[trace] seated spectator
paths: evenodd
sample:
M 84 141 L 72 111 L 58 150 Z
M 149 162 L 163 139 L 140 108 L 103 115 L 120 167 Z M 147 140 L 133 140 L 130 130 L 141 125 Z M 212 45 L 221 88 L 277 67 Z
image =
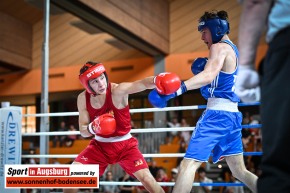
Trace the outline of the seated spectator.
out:
M 180 143 L 180 147 L 179 148 L 178 153 L 185 153 L 187 148 L 187 147 L 186 143 L 182 140 Z M 183 159 L 183 157 L 178 157 L 177 160 L 177 166 L 178 168 L 180 164 Z
M 242 186 L 234 186 L 232 187 L 228 186 L 225 188 L 225 192 L 232 193 L 244 193 L 244 187 Z M 232 174 L 230 171 L 230 181 L 228 182 L 233 183 L 242 183 L 236 179 Z
M 123 185 L 119 186 L 119 188 L 120 192 L 118 193 L 132 193 L 133 189 L 134 191 L 134 186 L 128 185 Z M 131 182 L 135 181 L 135 179 L 129 175 L 129 174 L 124 171 L 123 170 L 124 175 L 121 177 L 120 177 L 118 181 L 123 182 Z
M 178 171 L 178 169 L 176 168 L 172 168 L 171 171 L 171 176 L 169 180 L 169 182 L 176 182 Z M 168 189 L 168 193 L 171 193 L 173 189 L 173 186 L 169 186 Z
M 58 158 L 52 158 L 52 164 L 56 164 L 57 165 L 61 163 L 56 159 Z
M 68 135 L 66 139 L 66 143 L 65 143 L 67 147 L 71 147 L 72 146 L 74 142 L 78 137 L 76 134 L 70 134 L 72 135 Z M 77 131 L 77 130 L 74 125 L 71 124 L 69 128 L 69 131 Z
M 180 134 L 180 138 L 184 140 L 184 141 L 188 146 L 191 136 L 191 131 L 181 131 Z M 181 123 L 181 127 L 189 127 L 189 125 L 184 117 L 183 119 L 182 117 Z
M 168 120 L 167 125 L 169 128 L 173 128 L 180 127 L 180 123 L 179 123 L 177 118 L 175 117 L 173 117 L 170 123 Z M 172 143 L 173 139 L 176 137 L 178 132 L 176 131 L 170 131 L 172 132 L 167 132 L 166 141 L 168 143 Z
M 201 167 L 200 166 L 197 170 L 197 177 L 195 178 L 195 182 L 202 183 L 212 183 L 213 181 L 213 180 L 207 177 L 206 176 L 206 172 L 205 168 Z M 193 186 L 192 190 L 191 191 L 191 192 L 198 193 L 207 193 L 211 191 L 212 190 L 212 186 Z
M 59 143 L 59 147 L 62 147 L 65 142 L 65 141 L 67 137 L 64 135 L 56 135 L 55 137 L 54 135 L 53 142 L 53 147 L 56 147 L 57 145 L 57 143 Z M 60 127 L 57 131 L 68 131 L 67 126 L 66 128 L 66 124 L 63 120 L 62 122 L 61 120 Z
M 104 185 L 103 187 L 104 191 L 102 192 L 107 193 L 118 193 L 118 189 L 117 185 Z M 108 171 L 106 172 L 105 181 L 115 181 L 113 180 L 114 178 L 113 173 L 110 171 Z
M 165 168 L 161 168 L 157 171 L 156 180 L 158 182 L 169 182 L 168 176 L 167 175 L 164 169 Z M 167 193 L 169 189 L 168 186 L 161 186 L 165 193 Z
M 149 165 L 149 170 L 154 178 L 156 178 L 158 170 L 161 168 L 159 166 L 158 168 L 156 161 L 155 162 L 152 158 L 151 165 Z

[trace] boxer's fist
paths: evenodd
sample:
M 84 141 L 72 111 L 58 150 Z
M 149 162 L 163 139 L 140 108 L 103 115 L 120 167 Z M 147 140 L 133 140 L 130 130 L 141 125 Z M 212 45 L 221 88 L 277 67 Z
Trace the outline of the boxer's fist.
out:
M 108 113 L 106 113 L 94 119 L 88 126 L 88 130 L 91 134 L 95 135 L 98 134 L 105 135 L 109 135 L 114 133 L 116 129 L 116 121 L 113 115 Z
M 176 74 L 169 72 L 163 72 L 165 73 L 161 73 L 154 78 L 154 82 L 156 86 L 157 92 L 162 95 L 168 95 L 173 93 L 177 91 L 180 87 L 181 83 L 180 79 Z
M 202 71 L 203 71 L 206 64 L 208 60 L 207 58 L 196 58 L 193 62 L 191 66 L 191 70 L 194 75 L 196 75 Z
M 158 93 L 157 89 L 152 90 L 149 94 L 148 97 L 150 103 L 155 107 L 159 108 L 163 108 L 167 106 L 167 101 L 171 99 L 176 97 L 177 96 L 181 95 L 186 92 L 187 92 L 187 88 L 184 82 L 182 81 L 181 80 L 181 84 L 179 89 L 175 92 L 171 94 L 167 95 L 163 95 Z
M 163 95 L 159 94 L 157 90 L 155 89 L 153 90 L 149 93 L 148 98 L 149 102 L 153 105 L 152 106 L 159 108 L 163 108 L 167 106 L 167 101 L 176 96 L 178 96 L 174 93 L 169 95 Z
M 259 80 L 259 76 L 257 72 L 250 66 L 248 66 L 240 65 L 238 70 L 235 88 L 236 93 L 240 98 L 242 101 L 243 102 L 255 102 L 260 100 L 260 93 Z

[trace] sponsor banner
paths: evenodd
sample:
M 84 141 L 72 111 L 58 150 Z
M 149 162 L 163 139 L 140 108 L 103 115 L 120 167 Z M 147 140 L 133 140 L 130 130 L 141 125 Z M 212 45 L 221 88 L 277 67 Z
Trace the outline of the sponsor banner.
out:
M 99 188 L 99 165 L 71 165 L 67 164 L 63 165 L 51 165 L 47 164 L 41 165 L 5 165 L 5 189 L 16 188 L 43 188 L 41 189 L 50 188 L 90 188 L 94 189 Z
M 0 192 L 3 193 L 19 193 L 21 189 L 5 190 L 4 186 L 5 182 L 4 175 L 4 165 L 7 164 L 21 164 L 22 144 L 21 128 L 23 127 L 21 126 L 22 120 L 22 108 L 20 107 L 10 107 L 0 108 L 0 154 L 1 152 L 0 159 Z

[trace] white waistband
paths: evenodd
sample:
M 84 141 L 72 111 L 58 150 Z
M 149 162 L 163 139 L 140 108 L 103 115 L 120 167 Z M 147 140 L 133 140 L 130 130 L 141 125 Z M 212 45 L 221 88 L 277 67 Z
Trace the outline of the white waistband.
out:
M 128 134 L 122 136 L 112 137 L 106 138 L 95 135 L 95 140 L 102 142 L 117 142 L 126 140 L 132 137 L 133 136 L 129 133 L 126 133 Z
M 214 110 L 220 110 L 232 112 L 239 112 L 237 102 L 233 102 L 228 99 L 220 98 L 208 98 L 207 105 L 207 109 Z

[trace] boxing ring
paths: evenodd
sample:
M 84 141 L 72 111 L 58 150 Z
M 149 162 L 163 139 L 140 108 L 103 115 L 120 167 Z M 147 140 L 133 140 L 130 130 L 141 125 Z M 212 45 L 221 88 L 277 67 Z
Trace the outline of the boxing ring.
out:
M 130 109 L 130 113 L 137 113 L 156 112 L 173 111 L 194 110 L 205 109 L 207 105 L 197 105 L 193 106 L 166 107 L 161 109 L 157 108 Z M 159 132 L 180 131 L 193 131 L 196 127 L 183 127 L 169 128 L 144 128 L 132 129 L 130 133 L 134 134 L 141 133 L 155 133 Z M 68 135 L 80 135 L 80 131 L 65 131 L 61 132 L 46 132 L 26 133 L 22 133 L 22 137 L 37 136 L 45 136 Z M 75 158 L 78 154 L 50 154 L 45 155 L 41 154 L 22 154 L 21 158 Z M 77 116 L 80 114 L 77 112 L 61 112 L 59 113 L 48 113 L 28 114 L 24 114 L 23 117 L 28 117 L 32 116 L 37 117 L 46 117 L 69 116 Z M 144 158 L 162 158 L 166 157 L 170 158 L 175 157 L 184 157 L 185 153 L 147 153 L 143 154 Z M 193 183 L 193 186 L 246 186 L 242 183 L 214 182 L 212 183 Z M 100 181 L 99 184 L 102 185 L 121 185 L 142 186 L 141 182 L 121 182 L 115 181 L 111 182 L 104 181 Z M 258 106 L 260 105 L 259 101 L 254 103 L 239 103 L 238 105 L 239 107 L 252 106 Z M 250 124 L 246 125 L 242 125 L 242 129 L 253 128 L 261 128 L 261 124 Z M 261 156 L 263 152 L 244 152 L 243 156 Z M 174 182 L 157 182 L 162 186 L 174 186 Z

